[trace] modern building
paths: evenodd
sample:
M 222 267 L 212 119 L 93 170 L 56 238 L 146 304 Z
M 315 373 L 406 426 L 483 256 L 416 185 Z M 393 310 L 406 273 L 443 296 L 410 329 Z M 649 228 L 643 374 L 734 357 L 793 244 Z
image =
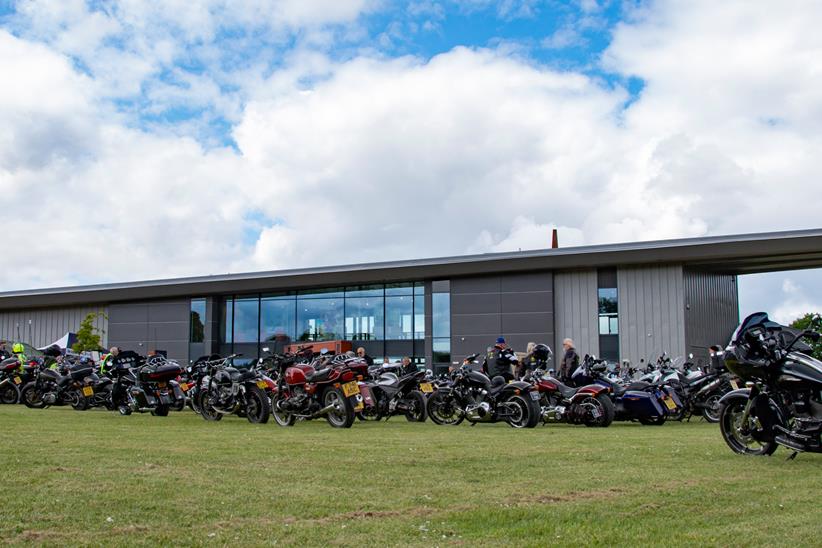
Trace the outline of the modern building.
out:
M 664 351 L 676 357 L 691 353 L 704 360 L 710 344 L 724 344 L 738 322 L 737 276 L 741 274 L 820 267 L 822 263 L 822 231 L 815 230 L 604 245 L 304 269 L 98 285 L 0 293 L 0 338 L 22 340 L 41 347 L 75 330 L 88 312 L 99 312 L 96 323 L 103 332 L 103 343 L 144 353 L 153 349 L 166 351 L 170 357 L 185 361 L 210 353 L 239 353 L 254 359 L 265 346 L 279 350 L 289 342 L 346 339 L 366 348 L 371 356 L 413 356 L 421 363 L 436 367 L 484 350 L 501 335 L 517 350 L 523 350 L 529 341 L 544 342 L 557 349 L 566 336 L 574 339 L 580 353 L 590 353 L 615 361 L 653 359 Z

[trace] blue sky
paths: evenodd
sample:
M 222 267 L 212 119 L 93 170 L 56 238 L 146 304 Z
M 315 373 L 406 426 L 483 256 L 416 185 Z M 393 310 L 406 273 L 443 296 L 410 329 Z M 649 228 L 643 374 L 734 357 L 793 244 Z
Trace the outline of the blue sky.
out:
M 0 60 L 6 84 L 0 88 L 0 191 L 30 214 L 9 221 L 7 228 L 34 258 L 18 269 L 6 269 L 0 277 L 4 289 L 314 266 L 547 247 L 554 227 L 563 246 L 811 228 L 817 228 L 822 196 L 806 189 L 819 188 L 822 120 L 822 4 L 788 5 L 779 10 L 742 0 L 681 2 L 582 0 L 446 0 L 167 0 L 161 3 L 117 0 L 0 0 Z M 743 309 L 766 308 L 786 318 L 807 309 L 822 309 L 819 271 L 756 277 L 744 282 Z M 100 256 L 129 256 L 100 268 Z M 57 249 L 64 260 L 51 261 Z

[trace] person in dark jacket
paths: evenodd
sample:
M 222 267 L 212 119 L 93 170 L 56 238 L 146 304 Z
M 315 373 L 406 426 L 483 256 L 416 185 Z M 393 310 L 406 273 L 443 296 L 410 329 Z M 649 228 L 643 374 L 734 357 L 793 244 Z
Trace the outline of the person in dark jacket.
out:
M 565 353 L 561 362 L 559 372 L 559 377 L 562 382 L 567 384 L 571 382 L 571 377 L 573 373 L 579 365 L 580 358 L 574 346 L 573 340 L 567 337 L 563 342 L 563 348 Z
M 518 366 L 518 360 L 513 350 L 507 346 L 504 337 L 499 337 L 494 346 L 488 348 L 483 366 L 483 372 L 492 379 L 496 376 L 502 376 L 506 381 L 510 381 L 514 379 L 512 368 Z
M 407 375 L 419 372 L 418 371 L 418 368 L 412 361 L 410 357 L 403 357 L 402 362 L 401 375 Z
M 356 352 L 357 356 L 363 359 L 367 362 L 368 366 L 370 366 L 374 365 L 374 361 L 373 358 L 368 355 L 363 347 L 359 347 Z

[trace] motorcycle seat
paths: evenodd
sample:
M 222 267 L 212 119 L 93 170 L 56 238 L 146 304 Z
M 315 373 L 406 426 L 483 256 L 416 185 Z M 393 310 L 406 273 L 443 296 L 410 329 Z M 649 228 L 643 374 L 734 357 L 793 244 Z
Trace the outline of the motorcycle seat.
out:
M 500 376 L 496 376 L 491 379 L 491 383 L 489 387 L 489 393 L 493 395 L 499 393 L 506 385 L 504 377 Z
M 253 378 L 257 375 L 255 371 L 249 370 L 243 370 L 240 374 L 240 379 L 241 381 L 245 381 Z
M 552 379 L 552 380 L 564 398 L 569 398 L 576 394 L 577 390 L 562 383 L 556 379 Z
M 113 382 L 111 379 L 107 378 L 101 378 L 96 384 L 97 387 L 102 387 L 107 386 Z
M 328 379 L 333 369 L 334 368 L 329 367 L 327 368 L 321 369 L 313 373 L 306 376 L 306 380 L 309 382 L 320 382 Z

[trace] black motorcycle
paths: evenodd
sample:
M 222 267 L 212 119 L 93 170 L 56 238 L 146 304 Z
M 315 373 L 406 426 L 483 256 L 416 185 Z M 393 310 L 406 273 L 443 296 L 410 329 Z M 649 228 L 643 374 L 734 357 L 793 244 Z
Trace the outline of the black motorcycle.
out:
M 119 353 L 110 371 L 114 381 L 111 391 L 111 407 L 118 410 L 121 415 L 129 415 L 133 412 L 148 412 L 156 416 L 167 416 L 170 410 L 179 408 L 186 398 L 175 379 L 182 373 L 182 368 L 175 362 L 160 356 L 153 356 L 146 359 L 129 350 Z
M 76 409 L 82 407 L 84 398 L 82 390 L 83 380 L 93 372 L 93 366 L 86 364 L 63 368 L 46 368 L 42 366 L 31 366 L 29 375 L 33 379 L 22 388 L 20 398 L 27 407 L 34 408 L 43 408 L 55 405 L 70 405 Z
M 771 455 L 780 444 L 793 451 L 792 458 L 799 452 L 822 452 L 822 362 L 810 356 L 811 347 L 802 340 L 818 341 L 821 334 L 811 331 L 803 331 L 784 326 L 770 320 L 765 312 L 749 315 L 735 331 L 724 355 L 726 367 L 746 383 L 746 387 L 726 394 L 720 401 L 720 425 L 723 437 L 731 449 L 736 453 L 755 455 Z
M 21 388 L 31 381 L 30 374 L 31 367 L 21 369 L 19 361 L 17 357 L 13 356 L 0 361 L 0 403 L 7 404 L 17 404 L 20 400 L 20 396 Z
M 430 393 L 434 388 L 425 380 L 426 372 L 422 371 L 403 375 L 400 371 L 395 372 L 377 365 L 369 369 L 372 378 L 364 383 L 371 395 L 372 405 L 366 405 L 360 415 L 366 419 L 374 420 L 387 419 L 394 415 L 403 414 L 409 422 L 425 422 L 427 416 L 426 409 L 426 398 L 422 390 Z
M 206 420 L 219 421 L 224 415 L 233 414 L 244 416 L 252 423 L 267 423 L 271 413 L 271 401 L 268 393 L 271 388 L 261 372 L 255 368 L 239 369 L 231 366 L 231 360 L 240 356 L 236 354 L 215 362 L 209 362 L 209 375 L 202 380 L 199 392 L 199 407 L 201 416 Z
M 540 395 L 535 387 L 525 382 L 515 381 L 506 384 L 504 378 L 499 376 L 490 379 L 484 374 L 474 370 L 468 362 L 451 372 L 451 383 L 440 385 L 427 401 L 427 413 L 434 423 L 440 425 L 458 425 L 465 419 L 473 425 L 480 422 L 496 422 L 503 421 L 516 428 L 534 428 L 542 417 L 539 402 Z

